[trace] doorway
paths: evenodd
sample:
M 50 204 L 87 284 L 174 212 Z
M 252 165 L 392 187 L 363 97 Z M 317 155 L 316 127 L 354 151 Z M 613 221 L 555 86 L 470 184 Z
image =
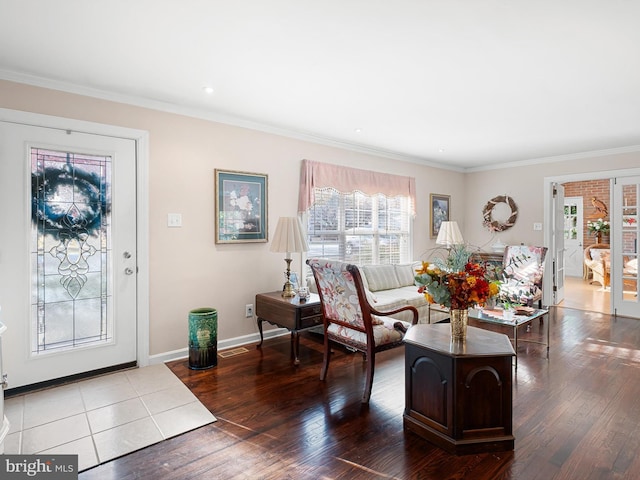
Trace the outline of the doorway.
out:
M 610 294 L 610 289 L 594 278 L 590 268 L 585 265 L 585 252 L 592 251 L 588 248 L 597 242 L 609 245 L 609 233 L 597 237 L 588 227 L 600 219 L 609 223 L 609 216 L 608 207 L 611 195 L 609 179 L 592 179 L 563 183 L 566 195 L 565 202 L 565 245 L 566 253 L 565 258 L 567 263 L 565 283 L 565 300 L 559 304 L 565 307 L 598 312 L 607 314 L 611 311 Z
M 141 247 L 146 251 L 146 239 L 138 238 L 140 211 L 138 185 L 140 132 L 118 129 L 121 136 L 114 136 L 112 127 L 2 110 L 0 120 L 0 202 L 13 207 L 1 212 L 0 253 L 0 302 L 3 308 L 3 321 L 8 328 L 3 339 L 5 359 L 4 368 L 10 379 L 10 389 L 51 382 L 58 379 L 125 365 L 148 363 L 148 347 L 141 351 L 139 347 L 148 343 L 148 333 L 141 339 L 139 335 L 144 325 L 148 331 L 147 301 L 140 302 L 139 281 L 146 285 L 146 252 L 139 258 Z
M 544 179 L 545 203 L 545 244 L 552 245 L 554 230 L 551 222 L 554 217 L 552 195 L 552 186 L 557 183 L 564 187 L 566 197 L 580 197 L 583 201 L 583 215 L 582 230 L 584 237 L 581 247 L 583 251 L 589 246 L 598 243 L 603 247 L 609 247 L 610 239 L 622 233 L 621 221 L 616 222 L 611 213 L 614 209 L 612 185 L 616 179 L 640 174 L 640 169 L 628 169 L 624 170 L 568 175 Z M 563 278 L 564 300 L 557 302 L 559 306 L 612 314 L 617 310 L 610 286 L 594 281 L 589 276 L 588 271 L 583 271 L 583 275 L 567 275 Z M 611 227 L 611 234 L 598 235 L 589 227 L 589 223 L 598 223 L 598 220 L 606 221 Z M 555 279 L 544 277 L 544 298 L 554 299 Z M 634 310 L 630 316 L 640 317 L 640 312 Z M 552 266 L 556 258 L 549 259 Z M 565 221 L 565 239 L 567 226 Z M 613 255 L 611 248 L 606 248 Z M 565 247 L 563 253 L 568 253 Z
M 583 226 L 583 196 L 565 196 L 564 201 L 564 226 L 565 266 L 565 275 L 573 277 L 584 277 L 584 271 Z M 568 184 L 564 184 L 565 194 L 570 189 Z

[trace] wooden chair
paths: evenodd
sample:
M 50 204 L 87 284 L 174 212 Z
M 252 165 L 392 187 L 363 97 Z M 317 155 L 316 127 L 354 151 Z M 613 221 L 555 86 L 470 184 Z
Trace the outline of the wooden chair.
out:
M 320 376 L 321 381 L 326 380 L 331 354 L 330 341 L 364 353 L 366 362 L 365 387 L 361 403 L 368 403 L 370 398 L 374 373 L 376 353 L 403 345 L 404 335 L 409 327 L 418 322 L 418 310 L 412 306 L 406 306 L 390 311 L 382 312 L 377 310 L 368 302 L 359 269 L 355 265 L 324 259 L 308 259 L 307 262 L 313 273 L 321 303 L 324 320 L 324 358 Z M 413 314 L 412 324 L 398 320 L 390 316 L 409 309 Z

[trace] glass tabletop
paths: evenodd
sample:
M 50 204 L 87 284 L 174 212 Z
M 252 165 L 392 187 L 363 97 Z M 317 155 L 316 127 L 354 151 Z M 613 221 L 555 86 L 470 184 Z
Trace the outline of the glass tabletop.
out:
M 535 319 L 547 314 L 549 310 L 543 309 L 534 309 L 532 313 L 528 314 L 516 314 L 513 319 L 505 319 L 503 316 L 503 310 L 499 309 L 469 309 L 469 318 L 480 320 L 486 322 L 512 326 L 523 325 L 530 322 Z

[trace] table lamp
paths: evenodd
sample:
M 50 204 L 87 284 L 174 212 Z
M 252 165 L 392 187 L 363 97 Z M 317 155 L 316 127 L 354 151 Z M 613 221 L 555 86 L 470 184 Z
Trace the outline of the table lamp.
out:
M 440 227 L 436 241 L 436 244 L 445 245 L 447 249 L 451 249 L 452 246 L 455 245 L 463 244 L 464 242 L 461 232 L 456 221 L 443 221 L 440 226 Z
M 286 253 L 285 260 L 287 264 L 286 275 L 286 281 L 283 287 L 282 297 L 294 297 L 295 293 L 293 289 L 293 285 L 290 280 L 290 266 L 292 259 L 291 253 L 307 252 L 309 248 L 302 227 L 301 223 L 298 217 L 280 217 L 276 229 L 270 250 L 271 252 L 282 253 Z

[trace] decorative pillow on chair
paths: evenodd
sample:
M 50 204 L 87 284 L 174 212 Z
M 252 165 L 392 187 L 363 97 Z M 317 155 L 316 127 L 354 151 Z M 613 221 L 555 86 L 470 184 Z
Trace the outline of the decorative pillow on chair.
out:
M 416 276 L 415 268 L 416 268 L 414 263 L 409 264 L 399 264 L 395 265 L 395 269 L 398 280 L 401 286 L 411 286 L 415 285 L 415 274 Z

